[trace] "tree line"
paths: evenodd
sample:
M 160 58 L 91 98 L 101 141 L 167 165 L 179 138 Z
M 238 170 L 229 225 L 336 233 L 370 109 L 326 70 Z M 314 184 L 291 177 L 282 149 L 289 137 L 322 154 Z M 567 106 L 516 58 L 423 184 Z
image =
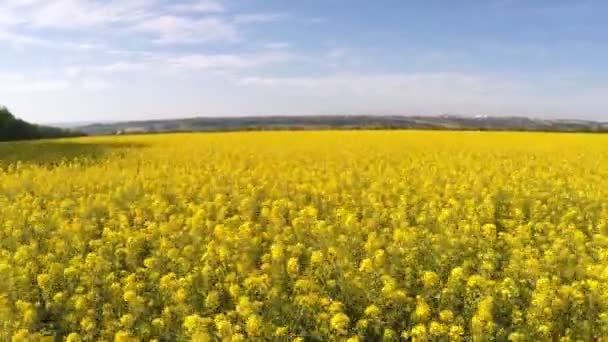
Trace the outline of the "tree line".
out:
M 84 135 L 81 133 L 57 128 L 32 124 L 17 118 L 5 107 L 0 106 L 0 141 L 28 140 L 79 136 Z

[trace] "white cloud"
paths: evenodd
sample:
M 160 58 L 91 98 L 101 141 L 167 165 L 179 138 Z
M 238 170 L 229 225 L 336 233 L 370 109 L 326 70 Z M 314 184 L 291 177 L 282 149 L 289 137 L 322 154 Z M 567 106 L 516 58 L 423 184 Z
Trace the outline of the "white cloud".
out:
M 51 79 L 43 78 L 29 77 L 25 75 L 14 73 L 0 73 L 0 90 L 4 93 L 26 93 L 49 92 L 56 92 L 66 90 L 70 85 L 69 81 L 64 80 Z
M 329 80 L 326 80 L 308 77 L 285 77 L 281 78 L 267 77 L 242 77 L 237 80 L 237 84 L 245 86 L 254 86 L 277 87 L 300 87 L 313 88 L 318 87 L 324 83 L 325 83 Z
M 0 11 L 9 16 L 18 17 L 19 21 L 12 24 L 21 24 L 41 28 L 63 30 L 78 29 L 124 22 L 130 22 L 138 20 L 151 14 L 151 6 L 156 1 L 136 0 L 111 0 L 102 2 L 91 0 L 55 0 L 51 1 L 33 0 L 9 0 L 0 5 Z
M 165 4 L 159 0 L 108 0 L 104 1 L 90 0 L 54 0 L 50 1 L 36 0 L 5 0 L 0 2 L 0 29 L 7 32 L 9 28 L 18 28 L 28 27 L 35 30 L 45 29 L 66 32 L 85 32 L 93 29 L 106 30 L 132 34 L 133 30 L 145 34 L 153 35 L 153 38 L 163 42 L 192 42 L 218 40 L 233 40 L 236 36 L 236 27 L 225 18 L 221 17 L 193 17 L 192 14 L 201 14 L 213 12 L 220 12 L 224 10 L 223 2 L 218 0 L 199 0 Z M 13 34 L 10 40 L 26 42 L 26 36 Z
M 134 73 L 143 71 L 147 73 L 156 71 L 155 75 L 168 74 L 175 76 L 180 74 L 187 75 L 193 71 L 205 71 L 221 73 L 243 70 L 249 70 L 273 64 L 286 62 L 296 57 L 287 51 L 270 49 L 261 52 L 246 54 L 208 54 L 170 55 L 148 52 L 130 56 L 129 60 L 120 60 L 107 64 L 74 64 L 52 69 L 45 69 L 43 74 L 60 78 L 66 78 L 75 82 L 89 78 L 114 77 L 120 74 Z M 234 80 L 234 74 L 224 74 Z
M 407 89 L 412 90 L 424 88 L 432 86 L 438 89 L 443 88 L 463 87 L 469 90 L 479 91 L 484 89 L 488 84 L 492 84 L 493 80 L 487 76 L 453 72 L 436 72 L 438 73 L 384 74 L 368 74 L 346 73 L 327 76 L 311 77 L 246 77 L 241 79 L 244 83 L 252 85 L 266 85 L 275 86 L 296 85 L 294 86 L 302 85 L 318 87 L 323 86 L 346 87 L 344 88 L 359 90 L 370 90 L 380 86 L 386 89 Z M 505 84 L 503 81 L 495 85 Z
M 109 64 L 101 65 L 75 65 L 69 66 L 65 68 L 65 74 L 69 77 L 77 77 L 84 74 L 84 75 L 93 73 L 96 74 L 112 74 L 128 72 L 141 71 L 146 69 L 147 65 L 144 63 L 137 63 L 120 61 Z
M 270 42 L 263 45 L 265 48 L 273 50 L 282 50 L 287 49 L 291 47 L 291 43 L 287 42 L 284 42 L 278 41 L 276 42 Z
M 26 45 L 43 46 L 47 46 L 51 45 L 49 41 L 41 39 L 31 36 L 12 32 L 6 31 L 0 28 L 0 41 L 6 42 L 18 45 Z
M 250 13 L 248 14 L 239 14 L 234 17 L 234 22 L 237 24 L 247 24 L 260 23 L 275 22 L 283 19 L 287 15 L 276 13 Z
M 224 0 L 187 0 L 175 2 L 169 2 L 162 0 L 21 0 L 0 0 L 0 32 L 3 32 L 2 40 L 26 45 L 49 46 L 54 42 L 47 42 L 52 34 L 77 33 L 86 33 L 92 36 L 108 33 L 145 42 L 154 41 L 167 44 L 208 42 L 212 41 L 235 42 L 239 37 L 240 25 L 278 21 L 285 14 L 265 13 L 246 13 L 240 14 L 226 13 Z M 23 32 L 34 34 L 30 36 Z
M 1 11 L 0 12 L 0 27 L 6 26 L 10 26 L 15 25 L 20 23 L 21 21 L 17 15 L 17 14 L 11 11 L 3 10 Z
M 236 27 L 222 19 L 217 17 L 207 17 L 199 19 L 194 19 L 183 17 L 169 15 L 165 15 L 145 20 L 136 24 L 131 28 L 136 31 L 154 35 L 162 43 L 187 43 L 211 41 L 232 41 L 236 40 L 238 35 Z
M 103 91 L 111 89 L 113 87 L 113 83 L 107 80 L 99 78 L 86 78 L 80 81 L 80 85 L 84 90 L 89 91 Z
M 8 89 L 4 91 L 11 92 L 20 92 L 24 93 L 41 92 L 55 92 L 62 91 L 68 88 L 70 84 L 66 81 L 62 80 L 32 80 L 30 81 L 22 82 L 11 85 Z
M 334 48 L 330 48 L 325 54 L 325 57 L 331 59 L 342 59 L 342 58 L 347 56 L 353 52 L 349 49 L 344 47 L 332 47 Z
M 174 58 L 168 61 L 170 65 L 180 68 L 189 69 L 220 69 L 225 68 L 236 69 L 250 67 L 256 64 L 252 61 L 237 55 L 204 55 L 200 54 L 198 55 L 192 55 Z
M 340 74 L 312 77 L 242 77 L 237 80 L 237 84 L 263 92 L 269 91 L 264 89 L 271 89 L 273 94 L 281 94 L 285 99 L 291 96 L 310 99 L 310 113 L 337 112 L 345 113 L 388 114 L 440 114 L 446 112 L 458 112 L 490 114 L 519 113 L 526 113 L 542 104 L 542 100 L 533 96 L 528 85 L 501 75 L 488 75 L 447 72 L 438 73 L 386 74 Z M 528 106 L 533 102 L 537 106 Z
M 170 58 L 165 62 L 174 67 L 181 69 L 214 69 L 218 70 L 235 69 L 243 69 L 260 67 L 265 65 L 284 62 L 290 60 L 293 56 L 286 52 L 273 51 L 247 55 L 227 54 L 196 54 L 172 58 Z
M 125 72 L 140 71 L 145 69 L 146 65 L 142 63 L 120 62 L 116 62 L 111 64 L 105 65 L 96 69 L 102 72 L 106 73 Z
M 104 47 L 102 44 L 94 43 L 80 43 L 39 38 L 35 36 L 13 32 L 0 28 L 0 42 L 5 42 L 9 44 L 21 47 L 25 46 L 49 49 L 57 50 L 58 49 L 62 49 L 76 51 L 83 51 L 98 50 Z
M 90 91 L 98 91 L 111 89 L 114 83 L 107 77 L 114 70 L 125 70 L 132 67 L 127 64 L 117 64 L 102 66 L 76 67 L 68 67 L 62 73 L 55 70 L 44 70 L 34 73 L 0 72 L 0 93 L 17 93 L 21 94 L 36 93 L 64 93 L 71 90 L 80 89 Z
M 190 1 L 173 4 L 167 7 L 170 10 L 175 12 L 194 13 L 216 13 L 225 11 L 225 7 L 222 1 L 216 0 L 200 0 L 196 1 Z

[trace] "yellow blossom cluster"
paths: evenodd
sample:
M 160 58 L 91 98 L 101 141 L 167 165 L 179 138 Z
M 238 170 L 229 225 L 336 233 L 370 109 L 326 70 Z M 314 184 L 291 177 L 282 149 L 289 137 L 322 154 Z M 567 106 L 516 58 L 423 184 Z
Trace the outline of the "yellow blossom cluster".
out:
M 301 341 L 413 340 L 418 341 L 588 341 L 608 338 L 608 136 L 573 134 L 383 131 L 255 132 L 111 137 L 0 145 L 0 341 L 247 341 L 252 340 Z

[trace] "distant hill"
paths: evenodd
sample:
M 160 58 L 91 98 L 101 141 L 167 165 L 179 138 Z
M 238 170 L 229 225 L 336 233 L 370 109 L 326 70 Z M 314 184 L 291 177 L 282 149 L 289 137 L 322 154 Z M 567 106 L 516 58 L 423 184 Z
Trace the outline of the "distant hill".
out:
M 373 116 L 279 116 L 257 117 L 227 117 L 219 118 L 204 117 L 194 118 L 93 124 L 77 127 L 78 130 L 90 135 L 135 134 L 174 132 L 221 131 L 264 130 L 301 130 L 324 129 L 416 129 L 439 130 L 481 130 L 504 131 L 540 131 L 563 132 L 608 132 L 608 122 L 599 122 L 583 120 L 563 120 L 533 119 L 525 117 L 500 117 L 478 116 L 471 117 L 450 115 L 445 115 L 432 117 L 422 116 Z
M 17 118 L 5 107 L 0 107 L 0 141 L 5 141 L 26 140 L 52 138 L 66 137 L 79 136 L 84 134 L 79 132 L 52 127 L 32 124 Z

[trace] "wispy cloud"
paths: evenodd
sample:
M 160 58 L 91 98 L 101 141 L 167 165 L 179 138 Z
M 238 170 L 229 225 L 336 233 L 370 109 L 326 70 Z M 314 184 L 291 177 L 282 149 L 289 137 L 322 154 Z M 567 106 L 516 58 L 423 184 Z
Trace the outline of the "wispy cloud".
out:
M 4 93 L 27 93 L 50 92 L 62 91 L 68 88 L 71 84 L 66 80 L 60 80 L 48 78 L 33 77 L 29 77 L 25 75 L 13 73 L 0 73 L 0 90 Z
M 262 23 L 275 22 L 285 17 L 285 13 L 249 13 L 227 12 L 225 0 L 188 0 L 168 2 L 161 0 L 55 0 L 51 1 L 41 0 L 0 0 L 0 40 L 18 44 L 36 46 L 49 46 L 54 43 L 49 37 L 49 33 L 84 34 L 93 37 L 99 37 L 101 32 L 133 41 L 169 44 L 187 44 L 211 42 L 224 42 L 233 43 L 239 39 L 242 26 Z
M 241 55 L 235 54 L 219 54 L 215 55 L 209 54 L 196 54 L 167 59 L 167 64 L 180 69 L 191 69 L 208 70 L 213 69 L 217 70 L 236 69 L 243 69 L 259 67 L 270 64 L 285 62 L 293 58 L 293 55 L 287 52 L 275 51 L 271 51 L 252 54 L 245 54 Z
M 4 30 L 0 27 L 0 41 L 18 45 L 25 45 L 44 46 L 48 46 L 53 45 L 48 40 L 40 39 L 33 36 L 16 33 Z
M 350 53 L 351 53 L 350 49 L 343 47 L 336 47 L 329 49 L 325 54 L 326 57 L 332 59 L 340 59 L 346 56 Z
M 0 91 L 10 93 L 21 93 L 58 92 L 70 89 L 79 89 L 89 91 L 99 91 L 112 89 L 114 85 L 113 77 L 120 73 L 126 73 L 142 71 L 148 66 L 140 63 L 122 62 L 116 62 L 111 64 L 89 65 L 73 65 L 60 68 L 47 68 L 39 70 L 29 70 L 26 72 L 0 72 Z
M 83 90 L 88 91 L 103 91 L 108 90 L 113 88 L 113 83 L 110 81 L 105 79 L 99 78 L 85 78 L 85 79 L 80 80 L 79 85 Z
M 55 50 L 60 49 L 86 51 L 103 49 L 104 45 L 98 43 L 76 42 L 64 41 L 39 37 L 32 35 L 17 33 L 5 30 L 0 27 L 0 42 L 3 42 L 17 46 L 25 46 L 36 47 Z
M 350 114 L 355 108 L 360 113 L 371 114 L 381 112 L 386 114 L 389 107 L 393 114 L 440 114 L 444 111 L 460 111 L 486 114 L 499 108 L 508 109 L 512 111 L 526 110 L 517 106 L 534 100 L 528 93 L 529 89 L 525 83 L 500 75 L 491 75 L 450 72 L 439 72 L 435 73 L 403 73 L 383 74 L 345 73 L 312 77 L 272 77 L 256 76 L 238 78 L 237 83 L 243 87 L 265 88 L 285 94 L 296 94 L 312 99 L 317 99 L 319 103 L 326 103 L 327 107 L 324 110 L 322 104 L 314 109 L 318 112 L 340 109 Z M 343 99 L 350 99 L 345 103 Z
M 176 12 L 193 13 L 215 13 L 224 12 L 226 8 L 223 2 L 218 0 L 199 0 L 197 1 L 189 1 L 177 3 L 168 6 L 167 8 L 172 11 Z
M 51 1 L 35 0 L 6 0 L 0 4 L 0 28 L 8 29 L 16 26 L 59 31 L 77 31 L 103 27 L 109 30 L 116 30 L 124 32 L 134 31 L 150 35 L 158 41 L 165 43 L 185 43 L 224 40 L 233 41 L 238 35 L 238 26 L 257 23 L 273 22 L 284 18 L 287 14 L 269 13 L 241 13 L 225 14 L 226 8 L 223 0 L 196 0 L 166 3 L 159 0 L 109 0 L 105 1 L 87 0 L 55 0 Z M 26 36 L 13 36 L 11 40 L 26 41 Z M 209 14 L 224 14 L 211 16 Z
M 169 15 L 144 20 L 131 27 L 136 31 L 153 35 L 161 43 L 190 43 L 210 41 L 233 41 L 237 39 L 238 35 L 236 27 L 225 20 L 217 17 L 207 17 L 199 19 L 194 19 Z
M 270 42 L 263 44 L 263 47 L 267 49 L 276 50 L 282 50 L 290 48 L 292 45 L 291 43 L 283 41 L 276 41 L 274 42 Z
M 68 30 L 77 28 L 101 26 L 122 22 L 130 22 L 138 20 L 151 14 L 152 7 L 148 6 L 156 1 L 132 0 L 111 0 L 102 2 L 90 0 L 56 0 L 52 1 L 34 0 L 19 1 L 15 0 L 6 0 L 0 7 L 1 11 L 11 16 L 17 16 L 20 21 L 12 23 L 47 29 Z
M 14 25 L 19 24 L 21 21 L 18 15 L 14 11 L 10 11 L 5 8 L 0 12 L 0 27 Z
M 285 19 L 288 16 L 286 14 L 278 13 L 250 13 L 246 14 L 240 14 L 235 16 L 233 21 L 237 24 L 242 24 L 263 23 L 274 22 Z
M 254 70 L 261 67 L 287 62 L 297 57 L 288 51 L 282 50 L 263 50 L 257 53 L 241 54 L 193 54 L 181 55 L 177 54 L 169 55 L 158 53 L 143 54 L 129 60 L 116 61 L 108 64 L 75 64 L 52 70 L 46 70 L 45 75 L 60 79 L 65 79 L 73 83 L 82 84 L 90 84 L 89 80 L 104 80 L 121 75 L 137 73 L 143 74 L 152 72 L 170 74 L 174 76 L 179 74 L 190 75 L 194 72 L 198 75 L 202 72 L 216 75 L 221 74 L 233 81 L 236 73 L 246 70 Z M 86 87 L 90 89 L 101 89 L 102 87 Z M 109 88 L 110 82 L 105 82 L 109 85 L 103 89 Z
M 98 65 L 73 65 L 65 67 L 63 74 L 69 77 L 78 77 L 83 75 L 100 74 L 113 74 L 129 72 L 142 71 L 146 69 L 148 65 L 144 63 L 136 63 L 123 61 L 119 61 L 110 64 Z
M 444 90 L 456 88 L 464 88 L 477 92 L 492 82 L 485 76 L 461 73 L 423 73 L 401 74 L 369 74 L 343 73 L 326 76 L 310 77 L 245 77 L 240 80 L 239 84 L 246 85 L 284 87 L 310 87 L 322 89 L 332 88 L 338 90 L 346 90 L 367 93 L 377 90 L 393 92 L 397 91 L 404 95 L 414 93 L 421 89 L 432 88 L 436 90 Z

